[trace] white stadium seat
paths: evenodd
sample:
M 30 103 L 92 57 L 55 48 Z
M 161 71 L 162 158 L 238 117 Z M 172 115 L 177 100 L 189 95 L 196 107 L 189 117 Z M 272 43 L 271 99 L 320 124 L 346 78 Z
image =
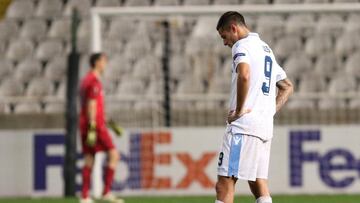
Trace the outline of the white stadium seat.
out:
M 7 59 L 5 58 L 0 58 L 0 81 L 5 78 L 10 76 L 13 72 L 13 63 Z
M 137 24 L 134 19 L 127 17 L 120 17 L 122 18 L 116 17 L 118 18 L 112 18 L 110 22 L 110 27 L 108 32 L 107 37 L 109 40 L 117 40 L 128 41 L 136 31 L 138 27 Z
M 285 106 L 286 109 L 296 110 L 297 109 L 314 109 L 315 107 L 315 101 L 311 99 L 290 99 Z
M 23 19 L 32 17 L 34 13 L 34 5 L 32 1 L 22 0 L 13 0 L 9 6 L 6 13 L 6 17 L 9 18 L 23 18 Z
M 41 63 L 38 61 L 34 59 L 27 59 L 18 64 L 18 65 L 15 72 L 15 77 L 18 82 L 25 83 L 29 82 L 33 78 L 39 76 L 41 72 Z
M 132 70 L 132 68 L 130 64 L 124 57 L 120 56 L 115 56 L 109 60 L 109 63 L 104 73 L 104 78 L 107 80 L 114 81 L 118 81 L 125 76 L 123 75 L 129 75 L 129 74 Z
M 353 32 L 355 31 L 351 32 L 344 32 L 337 40 L 335 46 L 335 52 L 337 56 L 348 56 L 355 52 L 355 51 L 360 49 L 360 36 L 358 32 Z
M 0 22 L 0 40 L 3 42 L 10 39 L 17 37 L 18 31 L 18 25 L 16 21 L 14 20 L 2 19 Z
M 300 0 L 274 0 L 274 3 L 277 4 L 298 4 L 303 2 Z
M 210 0 L 184 0 L 184 5 L 208 5 L 210 4 Z
M 70 30 L 71 26 L 71 22 L 70 18 L 62 18 L 54 20 L 53 21 L 50 28 L 48 36 L 51 38 L 65 40 L 69 40 L 70 38 L 71 31 Z
M 332 52 L 330 51 L 331 52 L 327 52 L 323 53 L 319 56 L 318 57 L 315 64 L 315 68 L 314 72 L 321 74 L 325 76 L 331 76 L 338 70 L 341 65 L 341 60 L 340 62 L 339 57 Z
M 21 29 L 20 33 L 20 37 L 29 39 L 39 41 L 44 39 L 47 33 L 47 26 L 45 21 L 40 19 L 32 19 L 30 20 L 26 20 L 24 24 Z
M 345 69 L 348 74 L 353 75 L 359 78 L 360 76 L 360 66 L 359 68 L 360 60 L 360 51 L 358 51 L 351 55 L 350 55 L 345 64 Z
M 57 57 L 53 59 L 47 64 L 45 71 L 45 77 L 51 80 L 51 81 L 55 81 L 59 82 L 59 81 L 63 80 L 66 75 L 67 67 L 67 57 Z
M 330 81 L 328 92 L 332 94 L 335 94 L 349 92 L 355 92 L 357 87 L 356 86 L 356 80 L 354 76 L 352 75 L 345 74 L 342 72 L 341 72 Z
M 243 0 L 243 4 L 269 4 L 269 0 Z
M 274 53 L 279 59 L 283 59 L 289 56 L 291 53 L 298 52 L 302 49 L 302 43 L 300 38 L 299 37 L 288 35 L 290 36 L 285 36 L 279 39 L 273 49 Z
M 325 98 L 324 99 L 320 99 L 318 104 L 318 108 L 322 110 L 326 110 L 343 109 L 347 107 L 345 100 L 341 99 L 337 99 Z
M 127 78 L 123 80 L 122 80 L 118 88 L 117 93 L 117 94 L 121 96 L 136 95 L 143 95 L 145 92 L 145 86 L 143 82 L 141 81 L 128 78 Z
M 15 113 L 18 114 L 24 114 L 37 113 L 41 113 L 41 107 L 39 103 L 35 102 L 24 102 L 16 104 L 15 109 Z
M 307 40 L 305 47 L 305 52 L 308 56 L 313 57 L 319 56 L 323 54 L 325 52 L 331 51 L 333 46 L 331 37 L 330 36 L 316 35 Z
M 176 6 L 180 5 L 180 1 L 178 0 L 155 0 L 154 3 L 155 6 Z
M 312 63 L 309 57 L 307 57 L 304 53 L 300 52 L 296 53 L 294 53 L 289 57 L 288 57 L 284 63 L 283 67 L 288 76 L 292 77 L 296 77 L 301 75 L 310 70 L 311 70 L 312 66 Z
M 57 40 L 48 40 L 41 42 L 37 49 L 36 54 L 36 58 L 43 61 L 47 61 L 52 59 L 55 57 L 60 56 L 63 52 L 63 46 L 61 41 Z
M 329 35 L 335 37 L 340 37 L 338 36 L 342 33 L 344 25 L 344 21 L 340 15 L 329 15 L 323 14 L 325 15 L 321 15 L 317 23 L 316 29 L 316 33 L 319 35 Z
M 127 6 L 150 6 L 151 2 L 150 0 L 126 0 L 124 5 Z
M 325 3 L 329 3 L 329 0 L 304 0 L 304 3 L 308 4 L 312 4 Z
M 0 84 L 0 97 L 5 97 L 22 96 L 23 94 L 24 89 L 22 84 L 18 81 L 15 79 L 11 77 L 4 79 Z
M 308 93 L 321 92 L 325 90 L 326 88 L 326 83 L 323 75 L 319 74 L 315 74 L 311 72 L 311 73 L 306 74 L 301 77 L 299 88 L 299 93 Z
M 91 0 L 69 0 L 65 6 L 64 13 L 65 16 L 71 16 L 74 8 L 75 8 L 79 11 L 80 15 L 85 16 L 89 15 L 91 6 Z
M 30 83 L 27 90 L 26 95 L 32 97 L 40 97 L 49 96 L 53 94 L 53 84 L 48 79 L 41 77 L 37 78 L 33 78 L 33 79 Z
M 65 104 L 62 102 L 47 102 L 44 110 L 45 113 L 64 113 L 65 111 Z
M 307 37 L 314 35 L 316 26 L 315 19 L 314 15 L 308 14 L 294 14 L 289 16 L 286 22 L 286 33 L 290 35 L 296 36 Z
M 15 61 L 20 61 L 30 57 L 33 55 L 34 47 L 33 43 L 29 40 L 23 39 L 19 39 L 17 40 L 13 40 L 9 46 L 9 47 L 7 51 L 7 58 L 8 58 Z
M 214 0 L 214 4 L 217 5 L 235 5 L 240 4 L 239 0 Z
M 63 1 L 45 0 L 40 0 L 37 7 L 35 15 L 38 17 L 50 19 L 57 18 L 63 15 L 62 14 Z
M 116 7 L 121 6 L 120 1 L 118 0 L 96 0 L 96 2 L 95 6 L 98 7 Z

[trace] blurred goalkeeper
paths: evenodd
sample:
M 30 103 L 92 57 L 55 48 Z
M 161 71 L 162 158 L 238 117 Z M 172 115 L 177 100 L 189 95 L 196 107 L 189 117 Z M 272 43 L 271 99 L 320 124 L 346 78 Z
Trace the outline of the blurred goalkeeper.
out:
M 111 121 L 106 123 L 104 108 L 104 97 L 102 85 L 100 79 L 100 77 L 103 73 L 107 63 L 107 57 L 102 53 L 95 53 L 90 56 L 90 63 L 91 69 L 83 79 L 82 79 L 80 88 L 81 104 L 81 110 L 79 122 L 80 131 L 82 144 L 82 148 L 84 156 L 84 166 L 82 172 L 82 178 L 83 182 L 82 186 L 81 203 L 92 203 L 93 201 L 90 197 L 89 193 L 90 185 L 90 178 L 96 152 L 103 151 L 107 153 L 107 164 L 104 170 L 104 182 L 103 199 L 112 202 L 121 202 L 121 200 L 117 200 L 111 193 L 110 189 L 113 181 L 115 169 L 119 159 L 119 154 L 115 148 L 113 141 L 107 129 L 107 124 L 119 137 L 122 133 L 122 129 L 118 127 Z

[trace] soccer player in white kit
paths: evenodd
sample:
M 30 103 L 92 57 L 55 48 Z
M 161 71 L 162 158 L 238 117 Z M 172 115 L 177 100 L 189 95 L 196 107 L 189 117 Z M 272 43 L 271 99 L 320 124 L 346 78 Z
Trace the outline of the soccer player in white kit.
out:
M 223 41 L 224 45 L 232 48 L 232 57 L 233 61 L 231 70 L 232 74 L 231 84 L 230 107 L 227 122 L 226 131 L 223 138 L 223 142 L 220 151 L 218 165 L 218 180 L 216 184 L 216 188 L 217 198 L 216 203 L 232 203 L 234 198 L 234 190 L 236 181 L 239 179 L 247 180 L 250 188 L 253 194 L 256 199 L 256 203 L 271 203 L 272 201 L 267 183 L 271 141 L 273 134 L 273 116 L 284 104 L 293 91 L 293 86 L 289 79 L 287 79 L 284 71 L 278 64 L 270 47 L 260 39 L 258 34 L 252 32 L 247 28 L 243 16 L 237 12 L 230 11 L 223 14 L 220 18 L 217 25 L 217 30 Z

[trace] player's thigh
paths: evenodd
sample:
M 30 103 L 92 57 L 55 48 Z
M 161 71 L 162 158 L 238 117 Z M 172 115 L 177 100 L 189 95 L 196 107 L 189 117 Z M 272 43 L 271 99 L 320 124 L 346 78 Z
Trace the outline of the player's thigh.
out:
M 107 152 L 111 150 L 115 149 L 115 144 L 114 146 L 113 140 L 110 134 L 106 128 L 101 128 L 97 131 L 98 135 L 98 139 L 96 145 L 96 151 L 105 151 Z
M 92 168 L 92 167 L 94 163 L 94 154 L 92 153 L 84 153 L 84 165 L 86 165 L 88 167 Z
M 260 179 L 268 179 L 268 175 L 270 159 L 271 147 L 271 140 L 264 142 L 260 145 L 259 150 L 259 163 L 256 177 Z

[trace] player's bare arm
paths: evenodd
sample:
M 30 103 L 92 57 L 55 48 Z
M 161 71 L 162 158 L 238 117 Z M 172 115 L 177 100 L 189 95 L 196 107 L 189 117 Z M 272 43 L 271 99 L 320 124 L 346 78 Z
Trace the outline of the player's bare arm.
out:
M 90 99 L 88 102 L 88 106 L 87 104 L 88 109 L 86 110 L 88 110 L 89 120 L 89 124 L 92 125 L 96 125 L 96 100 L 94 99 Z
M 286 77 L 286 79 L 278 81 L 276 84 L 277 88 L 278 88 L 278 92 L 276 98 L 276 112 L 278 112 L 286 102 L 291 94 L 293 93 L 293 86 L 292 82 L 288 79 Z
M 250 112 L 250 110 L 248 109 L 243 109 L 244 104 L 248 93 L 250 82 L 250 69 L 248 64 L 246 63 L 239 63 L 236 70 L 238 74 L 237 75 L 237 103 L 235 112 L 229 112 L 228 119 L 228 123 L 230 123 L 241 117 L 243 115 Z

